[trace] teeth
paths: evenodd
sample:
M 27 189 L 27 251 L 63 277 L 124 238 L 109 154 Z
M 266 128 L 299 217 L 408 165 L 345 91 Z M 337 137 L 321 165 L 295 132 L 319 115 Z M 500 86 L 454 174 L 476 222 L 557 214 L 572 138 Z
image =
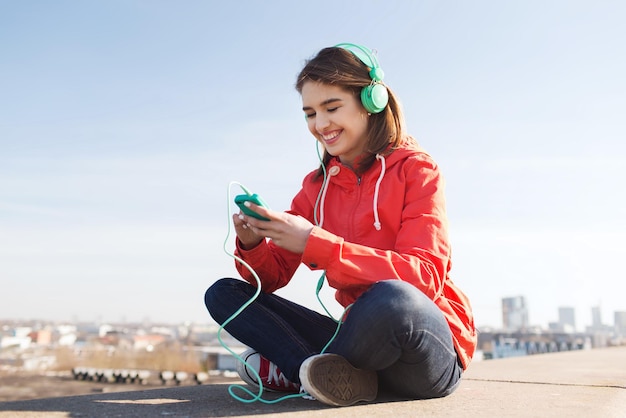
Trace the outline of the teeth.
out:
M 338 136 L 339 134 L 339 132 L 335 131 L 329 134 L 324 135 L 324 134 L 321 135 L 324 140 L 330 140 Z

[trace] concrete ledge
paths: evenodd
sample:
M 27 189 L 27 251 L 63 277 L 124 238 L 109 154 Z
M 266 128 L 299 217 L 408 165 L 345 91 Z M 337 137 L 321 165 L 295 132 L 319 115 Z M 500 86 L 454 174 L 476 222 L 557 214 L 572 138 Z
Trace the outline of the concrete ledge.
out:
M 252 403 L 244 404 L 230 398 L 227 384 L 177 387 L 139 391 L 43 399 L 0 403 L 0 417 L 181 417 L 223 417 L 227 416 L 248 417 L 285 415 L 291 417 L 361 417 L 365 416 L 386 417 L 416 417 L 420 416 L 439 417 L 526 417 L 530 416 L 553 417 L 626 417 L 626 347 L 566 352 L 477 362 L 466 372 L 463 382 L 454 394 L 446 398 L 416 401 L 381 399 L 371 403 L 344 408 L 331 408 L 317 402 L 300 399 L 291 399 L 275 404 Z M 277 397 L 269 394 L 264 397 L 271 400 Z

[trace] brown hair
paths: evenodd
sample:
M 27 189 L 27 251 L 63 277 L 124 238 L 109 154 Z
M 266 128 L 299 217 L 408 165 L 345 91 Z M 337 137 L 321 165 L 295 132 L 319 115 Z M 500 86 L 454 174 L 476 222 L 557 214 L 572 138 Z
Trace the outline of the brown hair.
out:
M 330 47 L 322 49 L 315 57 L 307 61 L 297 78 L 296 89 L 301 94 L 304 82 L 311 81 L 338 86 L 352 93 L 360 103 L 360 93 L 363 87 L 368 86 L 372 81 L 369 74 L 369 68 L 353 53 L 341 47 Z M 374 162 L 378 153 L 384 153 L 391 144 L 391 149 L 395 149 L 406 134 L 403 114 L 400 103 L 393 92 L 387 87 L 389 98 L 388 104 L 382 112 L 373 114 L 368 118 L 366 154 L 355 169 L 359 173 L 366 171 Z M 333 156 L 324 151 L 323 163 L 325 167 Z M 322 173 L 321 166 L 318 175 Z

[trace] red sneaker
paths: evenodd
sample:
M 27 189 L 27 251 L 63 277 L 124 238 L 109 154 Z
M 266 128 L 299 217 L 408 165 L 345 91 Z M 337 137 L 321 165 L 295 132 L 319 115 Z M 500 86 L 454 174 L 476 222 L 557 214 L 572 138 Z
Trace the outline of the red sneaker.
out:
M 300 385 L 289 381 L 276 365 L 252 349 L 250 349 L 241 354 L 241 358 L 247 363 L 237 362 L 237 371 L 241 379 L 248 384 L 259 388 L 259 384 L 255 375 L 250 369 L 253 368 L 258 374 L 265 390 L 276 392 L 300 393 Z

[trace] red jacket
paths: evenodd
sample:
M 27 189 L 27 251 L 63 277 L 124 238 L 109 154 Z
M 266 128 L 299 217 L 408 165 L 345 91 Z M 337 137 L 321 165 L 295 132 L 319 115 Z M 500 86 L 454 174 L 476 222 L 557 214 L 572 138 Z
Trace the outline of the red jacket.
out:
M 335 158 L 328 166 L 326 183 L 311 172 L 304 179 L 299 193 L 294 197 L 289 213 L 299 215 L 318 225 L 312 230 L 303 254 L 295 254 L 266 241 L 246 252 L 238 246 L 237 252 L 258 274 L 264 291 L 270 293 L 286 285 L 290 280 L 301 262 L 313 269 L 325 270 L 328 282 L 336 291 L 336 299 L 344 307 L 352 303 L 373 283 L 388 279 L 404 280 L 412 284 L 434 301 L 444 314 L 452 332 L 455 346 L 464 368 L 468 366 L 476 346 L 476 333 L 471 309 L 467 296 L 450 280 L 451 256 L 445 207 L 444 181 L 436 164 L 413 140 L 407 140 L 397 149 L 383 158 L 379 158 L 374 165 L 359 177 Z M 235 263 L 243 279 L 255 284 L 254 276 L 241 263 Z M 318 196 L 325 187 L 324 197 L 318 203 Z

